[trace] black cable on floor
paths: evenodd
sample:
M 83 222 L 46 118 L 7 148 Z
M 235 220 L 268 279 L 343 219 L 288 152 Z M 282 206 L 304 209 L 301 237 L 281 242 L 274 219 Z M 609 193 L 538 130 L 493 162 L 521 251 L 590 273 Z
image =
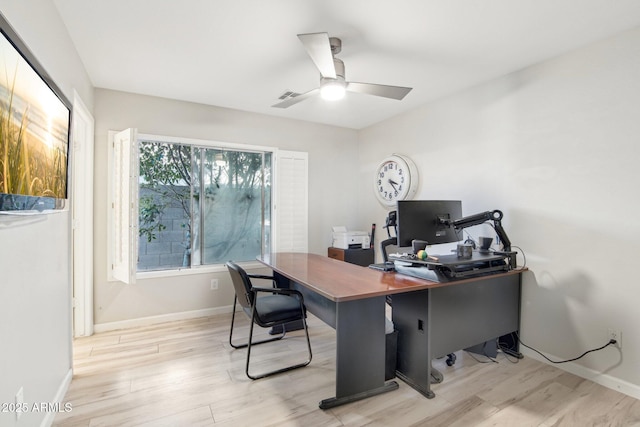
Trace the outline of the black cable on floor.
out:
M 523 358 L 523 355 L 519 352 L 513 350 L 507 346 L 503 345 L 498 339 L 497 346 L 498 348 L 509 362 L 515 364 L 519 362 L 519 360 Z M 510 359 L 510 357 L 514 357 L 514 360 Z
M 514 333 L 520 344 L 534 351 L 543 357 L 550 362 L 557 364 L 571 362 L 579 359 L 583 357 L 589 353 L 601 350 L 605 348 L 610 345 L 616 345 L 616 340 L 611 339 L 608 343 L 598 348 L 592 349 L 585 352 L 579 356 L 574 358 L 565 360 L 557 361 L 552 360 L 542 353 L 536 349 L 527 345 L 522 341 L 517 332 Z

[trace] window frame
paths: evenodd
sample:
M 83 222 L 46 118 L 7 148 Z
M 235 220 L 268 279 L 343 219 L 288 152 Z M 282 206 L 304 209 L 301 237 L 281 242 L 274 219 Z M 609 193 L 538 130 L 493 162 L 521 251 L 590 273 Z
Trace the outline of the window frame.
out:
M 242 151 L 251 151 L 263 153 L 271 152 L 272 157 L 272 166 L 274 175 L 277 168 L 277 161 L 279 149 L 277 147 L 198 139 L 185 137 L 177 137 L 136 132 L 136 144 L 142 140 L 155 141 L 165 143 L 183 144 L 197 147 L 226 149 Z M 226 271 L 224 264 L 210 264 L 187 267 L 181 267 L 163 270 L 135 271 L 135 280 L 142 279 L 183 276 L 197 274 L 217 273 Z M 109 223 L 107 260 L 108 282 L 120 281 L 113 276 L 113 251 L 115 235 L 113 219 L 114 215 L 112 207 L 115 176 L 110 176 L 108 180 L 109 185 L 108 198 L 108 225 Z M 275 202 L 278 190 L 275 179 L 272 183 L 272 191 L 270 207 L 271 211 L 271 235 L 276 235 L 278 226 L 275 214 Z M 114 138 L 118 131 L 109 131 L 108 136 L 109 151 L 108 156 L 109 171 L 113 175 L 114 159 Z M 247 268 L 260 267 L 260 263 L 256 261 L 245 261 L 240 263 Z M 139 250 L 137 240 L 130 244 L 129 249 L 136 253 L 136 259 Z M 136 156 L 135 163 L 139 171 L 138 153 L 136 149 Z M 272 246 L 276 243 L 272 239 Z

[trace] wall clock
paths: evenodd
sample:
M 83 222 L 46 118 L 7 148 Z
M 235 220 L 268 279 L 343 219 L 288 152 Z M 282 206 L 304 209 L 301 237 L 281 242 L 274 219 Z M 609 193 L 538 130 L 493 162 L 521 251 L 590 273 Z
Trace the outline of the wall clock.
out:
M 412 160 L 405 156 L 397 154 L 393 154 L 382 161 L 377 168 L 374 179 L 374 191 L 378 200 L 384 205 L 390 207 L 395 206 L 398 200 L 403 200 L 412 198 L 416 193 L 418 185 L 418 172 L 416 167 Z

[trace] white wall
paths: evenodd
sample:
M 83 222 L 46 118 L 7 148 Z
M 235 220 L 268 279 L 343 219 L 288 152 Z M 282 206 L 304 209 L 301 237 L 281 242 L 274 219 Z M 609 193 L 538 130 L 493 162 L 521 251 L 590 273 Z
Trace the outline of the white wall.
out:
M 62 393 L 70 378 L 72 364 L 71 343 L 71 233 L 69 211 L 34 218 L 0 221 L 0 402 L 12 403 L 19 388 L 23 386 L 25 403 L 51 402 Z M 2 13 L 63 92 L 72 101 L 74 88 L 90 109 L 93 101 L 91 84 L 55 8 L 49 0 L 10 1 L 0 0 L 0 9 Z M 26 413 L 20 420 L 19 425 L 37 425 L 56 414 L 38 413 Z M 15 414 L 2 412 L 0 416 L 0 427 L 16 425 Z
M 525 343 L 560 359 L 571 358 L 607 342 L 607 327 L 622 330 L 623 352 L 611 347 L 563 367 L 640 398 L 640 316 L 636 258 L 640 253 L 639 142 L 640 126 L 640 28 L 465 91 L 359 132 L 361 164 L 359 201 L 362 223 L 382 222 L 387 213 L 375 200 L 370 185 L 377 162 L 394 151 L 410 155 L 420 168 L 421 184 L 416 199 L 462 199 L 464 215 L 500 208 L 505 213 L 504 226 L 512 242 L 526 253 L 529 270 L 523 282 L 521 334 Z
M 233 299 L 232 287 L 227 272 L 193 275 L 155 279 L 143 279 L 133 286 L 107 281 L 107 131 L 135 127 L 141 133 L 268 146 L 289 150 L 305 151 L 309 153 L 309 247 L 311 252 L 325 254 L 331 243 L 331 227 L 338 224 L 350 227 L 362 226 L 356 223 L 358 209 L 355 198 L 357 170 L 352 167 L 353 159 L 357 157 L 357 135 L 353 130 L 284 119 L 210 106 L 100 89 L 95 92 L 96 137 L 95 156 L 95 271 L 95 321 L 99 329 L 103 324 L 197 310 L 207 310 L 231 306 Z M 219 291 L 211 291 L 209 283 L 212 277 L 220 278 Z
M 394 151 L 408 154 L 419 164 L 422 180 L 417 198 L 462 198 L 465 215 L 497 207 L 505 212 L 505 225 L 513 243 L 525 249 L 530 272 L 523 283 L 522 336 L 531 346 L 565 359 L 602 344 L 609 326 L 623 331 L 623 357 L 611 347 L 564 368 L 582 370 L 581 374 L 604 373 L 600 380 L 637 392 L 640 385 L 640 330 L 640 311 L 635 308 L 640 292 L 635 284 L 634 256 L 639 253 L 638 194 L 640 174 L 634 166 L 638 156 L 640 80 L 640 30 L 635 30 L 453 96 L 359 132 L 188 103 L 101 90 L 95 92 L 96 141 L 95 318 L 97 324 L 169 313 L 230 305 L 229 284 L 222 279 L 220 293 L 208 291 L 209 275 L 141 281 L 138 285 L 130 286 L 106 282 L 106 131 L 136 126 L 141 132 L 274 146 L 310 152 L 310 249 L 323 254 L 330 243 L 330 227 L 337 224 L 366 229 L 373 222 L 382 225 L 387 212 L 374 200 L 371 178 L 378 161 Z M 51 401 L 71 368 L 70 277 L 70 218 L 66 211 L 35 221 L 0 225 L 0 402 L 12 402 L 19 387 L 23 385 L 27 402 Z M 0 0 L 0 9 L 69 99 L 75 89 L 90 109 L 95 104 L 91 84 L 50 0 Z M 45 415 L 28 414 L 20 421 L 37 426 Z M 14 416 L 0 413 L 0 426 L 15 426 Z M 352 159 L 359 157 L 359 169 L 354 169 Z

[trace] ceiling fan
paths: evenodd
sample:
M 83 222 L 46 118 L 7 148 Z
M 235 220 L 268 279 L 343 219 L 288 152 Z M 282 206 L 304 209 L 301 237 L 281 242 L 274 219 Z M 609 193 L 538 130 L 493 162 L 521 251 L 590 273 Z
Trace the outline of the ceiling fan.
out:
M 312 60 L 320 72 L 320 87 L 298 95 L 289 91 L 282 101 L 271 106 L 278 108 L 286 108 L 318 94 L 325 99 L 334 100 L 342 98 L 346 91 L 361 93 L 399 100 L 403 99 L 413 88 L 366 83 L 350 82 L 345 81 L 345 67 L 343 61 L 334 56 L 341 51 L 342 41 L 335 37 L 329 37 L 327 33 L 310 33 L 308 34 L 299 34 L 298 37 L 305 47 Z

